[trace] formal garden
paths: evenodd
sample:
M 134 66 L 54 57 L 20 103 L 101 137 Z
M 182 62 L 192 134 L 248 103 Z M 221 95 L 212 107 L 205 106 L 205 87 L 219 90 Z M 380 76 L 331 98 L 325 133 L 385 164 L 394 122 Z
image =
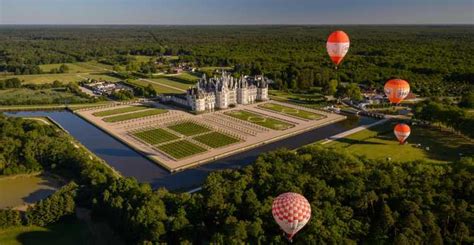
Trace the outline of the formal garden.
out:
M 203 133 L 209 132 L 211 131 L 208 127 L 192 122 L 182 122 L 169 126 L 168 127 L 168 128 L 183 135 L 187 136 L 191 136 Z
M 193 138 L 195 140 L 208 146 L 212 148 L 218 148 L 232 144 L 239 142 L 240 140 L 236 138 L 222 133 L 216 132 L 211 132 L 211 133 L 200 135 Z
M 312 112 L 308 111 L 290 107 L 278 104 L 272 103 L 267 103 L 257 106 L 261 108 L 270 110 L 287 115 L 296 117 L 309 120 L 316 120 L 324 117 L 325 116 Z
M 242 110 L 233 110 L 235 111 L 230 111 L 225 113 L 225 114 L 235 118 L 253 123 L 264 127 L 276 130 L 284 130 L 292 127 L 295 125 L 285 122 L 276 119 L 251 112 Z
M 180 159 L 200 153 L 204 152 L 207 150 L 206 149 L 191 142 L 187 140 L 179 140 L 181 141 L 177 141 L 157 146 L 158 149 L 176 159 Z
M 148 130 L 135 133 L 133 135 L 146 142 L 152 145 L 154 145 L 164 143 L 173 140 L 178 139 L 179 137 L 161 128 L 156 128 L 154 129 Z
M 150 108 L 146 106 L 127 106 L 129 107 L 125 107 L 114 109 L 96 112 L 91 115 L 93 115 L 97 117 L 103 117 L 126 113 L 138 111 L 148 109 Z
M 167 110 L 163 109 L 149 109 L 151 110 L 140 111 L 135 113 L 123 114 L 114 116 L 106 117 L 102 119 L 105 122 L 111 123 L 129 120 L 141 118 L 151 116 L 162 114 L 168 112 Z

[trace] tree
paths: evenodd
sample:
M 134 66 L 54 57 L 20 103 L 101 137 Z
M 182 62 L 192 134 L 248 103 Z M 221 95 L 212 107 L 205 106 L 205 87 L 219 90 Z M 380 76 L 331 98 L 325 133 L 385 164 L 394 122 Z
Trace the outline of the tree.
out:
M 470 91 L 462 95 L 461 100 L 459 104 L 460 107 L 469 108 L 474 108 L 474 91 Z
M 338 81 L 333 79 L 328 82 L 324 84 L 324 94 L 329 95 L 335 95 L 338 87 Z
M 67 73 L 69 71 L 69 67 L 67 66 L 68 65 L 62 64 L 59 68 L 58 72 L 61 73 Z

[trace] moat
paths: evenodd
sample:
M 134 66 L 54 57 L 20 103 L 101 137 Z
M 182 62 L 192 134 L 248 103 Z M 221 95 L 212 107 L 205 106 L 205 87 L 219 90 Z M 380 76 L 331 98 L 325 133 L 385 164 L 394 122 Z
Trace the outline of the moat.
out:
M 250 164 L 262 153 L 280 148 L 294 149 L 331 136 L 358 126 L 370 124 L 378 119 L 363 117 L 353 117 L 349 116 L 346 120 L 318 128 L 284 139 L 271 143 L 199 166 L 190 169 L 175 173 L 171 173 L 165 169 L 157 165 L 124 144 L 73 113 L 66 111 L 23 111 L 21 112 L 12 112 L 4 113 L 10 116 L 29 116 L 48 117 L 55 121 L 81 143 L 98 156 L 105 160 L 108 164 L 118 171 L 124 176 L 136 178 L 139 182 L 148 182 L 155 188 L 164 187 L 171 190 L 188 190 L 201 184 L 209 173 L 216 170 L 230 168 L 240 168 Z

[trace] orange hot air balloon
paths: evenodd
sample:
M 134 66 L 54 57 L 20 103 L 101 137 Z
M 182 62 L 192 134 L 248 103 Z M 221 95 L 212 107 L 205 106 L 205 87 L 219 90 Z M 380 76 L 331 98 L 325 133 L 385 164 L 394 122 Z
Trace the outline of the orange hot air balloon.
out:
M 327 51 L 331 59 L 336 66 L 340 64 L 344 57 L 347 53 L 349 49 L 350 43 L 349 36 L 344 32 L 339 30 L 330 34 L 327 41 L 326 48 L 327 46 Z
M 410 91 L 410 87 L 408 82 L 404 80 L 400 79 L 391 79 L 386 83 L 384 87 L 384 91 L 390 102 L 398 104 L 406 98 Z
M 410 127 L 406 124 L 400 123 L 401 124 L 397 124 L 394 129 L 394 133 L 401 145 L 402 145 L 409 136 L 411 132 L 411 131 Z

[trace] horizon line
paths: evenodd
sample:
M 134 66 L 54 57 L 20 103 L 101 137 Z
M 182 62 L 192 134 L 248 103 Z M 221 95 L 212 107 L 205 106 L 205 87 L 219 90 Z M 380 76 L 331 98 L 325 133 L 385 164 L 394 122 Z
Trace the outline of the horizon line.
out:
M 333 24 L 329 23 L 321 24 L 276 24 L 278 23 L 272 24 L 215 24 L 125 24 L 127 23 L 119 24 L 114 23 L 112 24 L 105 24 L 107 23 L 99 24 L 79 24 L 81 23 L 73 24 L 46 24 L 22 23 L 18 24 L 8 23 L 0 23 L 0 26 L 332 26 L 336 25 L 345 26 L 439 26 L 462 25 L 474 25 L 474 23 L 355 23 L 345 23 Z

